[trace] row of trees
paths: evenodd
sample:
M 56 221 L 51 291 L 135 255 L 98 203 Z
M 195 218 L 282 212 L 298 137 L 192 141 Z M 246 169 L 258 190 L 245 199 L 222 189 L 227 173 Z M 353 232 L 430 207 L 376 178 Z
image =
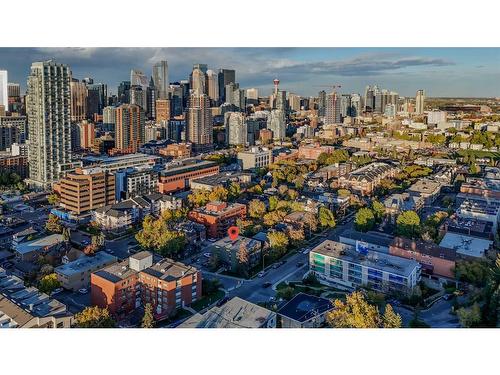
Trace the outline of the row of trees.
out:
M 237 182 L 232 182 L 227 189 L 222 186 L 216 186 L 212 191 L 203 189 L 195 190 L 188 196 L 188 200 L 189 204 L 193 207 L 200 207 L 205 205 L 211 201 L 233 201 L 238 198 L 241 194 L 241 187 Z

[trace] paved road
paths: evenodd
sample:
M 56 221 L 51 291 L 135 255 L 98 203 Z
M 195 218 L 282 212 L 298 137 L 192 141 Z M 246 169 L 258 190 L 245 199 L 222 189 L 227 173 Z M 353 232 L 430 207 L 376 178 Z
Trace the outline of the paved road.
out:
M 429 309 L 420 311 L 419 315 L 419 319 L 430 325 L 433 328 L 459 328 L 460 326 L 459 322 L 456 316 L 451 313 L 452 302 L 441 299 L 433 304 Z M 403 322 L 403 326 L 408 327 L 409 322 L 413 319 L 414 313 L 413 311 L 401 306 L 393 306 L 396 312 L 401 315 Z
M 113 255 L 122 260 L 130 256 L 128 252 L 129 247 L 134 245 L 128 245 L 131 243 L 136 244 L 137 242 L 135 240 L 134 235 L 132 235 L 116 240 L 105 240 L 105 249 L 111 250 Z

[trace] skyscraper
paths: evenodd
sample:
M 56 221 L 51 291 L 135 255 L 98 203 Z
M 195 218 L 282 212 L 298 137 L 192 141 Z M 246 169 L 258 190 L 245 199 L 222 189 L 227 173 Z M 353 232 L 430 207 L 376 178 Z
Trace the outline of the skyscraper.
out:
M 71 73 L 68 66 L 50 61 L 36 62 L 32 64 L 27 86 L 27 98 L 26 102 L 27 108 L 29 136 L 28 160 L 30 166 L 28 183 L 33 186 L 40 187 L 46 189 L 51 187 L 52 183 L 58 180 L 67 168 L 71 161 L 71 146 L 70 103 L 71 99 L 70 88 Z
M 0 70 L 0 105 L 4 106 L 5 110 L 8 110 L 8 72 L 5 70 Z
M 20 92 L 21 92 L 20 88 L 20 84 L 16 83 L 8 83 L 7 87 L 8 89 L 8 97 L 18 98 L 21 96 Z
M 225 69 L 219 69 L 218 75 L 219 97 L 220 102 L 223 103 L 226 101 L 226 96 L 225 89 L 228 84 L 236 82 L 235 77 L 235 70 Z
M 193 69 L 191 76 L 191 88 L 194 92 L 195 93 L 199 95 L 204 94 L 206 94 L 206 77 L 204 72 L 198 67 L 197 67 Z
M 116 149 L 123 153 L 135 153 L 139 147 L 144 143 L 145 135 L 145 112 L 140 106 L 133 104 L 124 104 L 116 108 L 116 123 L 115 127 L 116 141 Z
M 325 116 L 326 112 L 326 92 L 323 90 L 318 93 L 318 116 Z
M 289 106 L 292 111 L 300 111 L 301 107 L 301 102 L 300 104 L 301 99 L 299 95 L 291 93 L 289 93 L 288 102 L 289 102 Z
M 153 65 L 152 77 L 156 91 L 156 99 L 168 99 L 169 80 L 168 71 L 168 62 L 163 60 L 158 62 Z
M 130 75 L 130 82 L 131 86 L 141 86 L 144 90 L 148 87 L 149 83 L 149 81 L 147 77 L 142 71 L 134 69 L 132 69 Z
M 130 81 L 122 81 L 119 86 L 118 89 L 118 99 L 119 103 L 124 104 L 129 103 L 130 101 L 130 89 L 131 85 Z
M 78 122 L 83 120 L 87 118 L 87 106 L 88 92 L 87 87 L 84 83 L 77 80 L 73 80 L 70 82 L 71 104 L 71 122 Z
M 207 89 L 208 95 L 212 101 L 217 102 L 219 98 L 219 94 L 218 77 L 217 73 L 212 70 L 208 70 L 207 73 L 207 81 L 208 87 Z
M 416 114 L 422 114 L 424 113 L 425 103 L 425 94 L 424 90 L 421 89 L 417 91 L 416 96 L 416 101 L 415 110 Z
M 326 113 L 325 124 L 333 124 L 342 122 L 341 109 L 341 100 L 339 95 L 334 91 L 326 96 Z
M 364 111 L 367 112 L 372 112 L 374 111 L 375 101 L 375 96 L 374 89 L 370 86 L 366 86 L 364 100 Z
M 196 91 L 190 95 L 188 107 L 188 112 L 187 135 L 186 139 L 194 145 L 195 149 L 199 150 L 205 148 L 202 146 L 211 146 L 213 142 L 213 127 L 210 106 L 210 101 L 208 96 L 204 94 L 197 94 Z
M 245 115 L 240 112 L 226 112 L 224 118 L 226 137 L 226 143 L 229 145 L 246 145 L 247 141 L 247 124 L 245 120 Z
M 94 91 L 95 93 L 96 98 L 97 102 L 97 109 L 95 113 L 101 115 L 103 110 L 105 106 L 107 106 L 108 97 L 107 92 L 107 84 L 99 83 L 95 84 L 88 85 L 88 91 L 90 92 Z
M 354 117 L 360 116 L 362 111 L 363 111 L 362 100 L 361 96 L 358 94 L 352 94 L 351 97 L 351 116 Z
M 156 102 L 156 121 L 157 123 L 161 123 L 163 121 L 167 121 L 170 119 L 171 111 L 170 104 L 170 100 L 168 99 L 158 99 Z
M 281 109 L 273 109 L 270 113 L 267 120 L 267 128 L 273 132 L 273 140 L 283 140 L 286 135 L 285 112 Z
M 247 102 L 250 104 L 258 104 L 259 94 L 259 92 L 257 88 L 251 88 L 246 90 L 246 94 Z

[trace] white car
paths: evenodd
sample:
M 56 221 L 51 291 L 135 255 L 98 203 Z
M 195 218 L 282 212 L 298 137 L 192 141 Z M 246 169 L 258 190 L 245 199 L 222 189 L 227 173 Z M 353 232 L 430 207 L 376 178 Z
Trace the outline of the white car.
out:
M 57 294 L 63 291 L 63 288 L 57 288 L 53 290 L 50 295 L 52 296 Z
M 309 253 L 311 249 L 309 248 L 307 248 L 303 250 L 302 253 L 304 254 L 308 254 Z
M 206 257 L 209 258 L 213 255 L 211 253 L 207 252 L 208 253 L 205 253 L 202 255 Z
M 262 271 L 260 272 L 256 275 L 260 278 L 264 277 L 266 274 L 266 272 Z
M 88 289 L 84 288 L 82 288 L 77 291 L 81 294 L 86 294 L 88 293 Z

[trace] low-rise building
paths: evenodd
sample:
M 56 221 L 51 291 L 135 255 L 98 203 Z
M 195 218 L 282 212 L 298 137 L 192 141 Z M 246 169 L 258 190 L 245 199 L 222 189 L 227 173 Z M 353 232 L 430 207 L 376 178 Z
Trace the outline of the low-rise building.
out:
M 389 248 L 394 238 L 394 237 L 388 234 L 378 232 L 374 231 L 369 231 L 364 233 L 353 230 L 343 231 L 339 236 L 339 242 L 345 244 L 355 247 L 359 252 L 368 251 L 375 251 L 385 253 L 389 253 Z
M 252 268 L 259 264 L 262 258 L 262 243 L 254 239 L 238 236 L 234 241 L 228 237 L 225 237 L 216 242 L 211 245 L 212 253 L 217 254 L 222 263 L 229 267 L 235 273 L 238 269 L 239 264 L 238 257 L 238 252 L 242 247 L 246 250 L 248 257 L 248 269 Z
M 474 219 L 491 222 L 493 226 L 493 231 L 495 232 L 497 228 L 500 215 L 500 201 L 489 198 L 482 198 L 478 196 L 467 194 L 465 199 L 456 211 L 457 216 L 461 218 Z
M 67 306 L 32 287 L 26 287 L 22 279 L 9 274 L 2 268 L 0 268 L 0 328 L 69 328 L 73 320 L 73 315 L 67 311 Z
M 53 248 L 63 246 L 64 239 L 63 235 L 59 234 L 53 234 L 51 235 L 24 242 L 21 242 L 14 244 L 14 250 L 16 257 L 19 261 L 32 262 L 37 260 L 39 256 L 47 253 L 53 249 Z
M 111 314 L 119 318 L 125 318 L 134 310 L 149 303 L 153 308 L 153 313 L 156 319 L 160 320 L 172 315 L 179 308 L 190 305 L 202 296 L 202 281 L 201 272 L 195 268 L 169 259 L 162 259 L 153 264 L 153 254 L 144 250 L 126 259 L 91 274 L 91 300 L 93 305 L 108 308 Z
M 461 193 L 475 195 L 486 198 L 500 199 L 500 180 L 494 179 L 490 179 L 476 178 L 468 177 L 466 182 L 462 183 L 460 190 Z
M 329 312 L 334 308 L 331 300 L 303 293 L 299 293 L 277 311 L 277 313 L 281 320 L 281 328 L 319 328 L 324 324 L 326 315 Z
M 82 288 L 88 288 L 90 284 L 90 276 L 92 273 L 117 261 L 117 258 L 103 251 L 101 251 L 93 255 L 82 257 L 57 267 L 54 270 L 62 287 L 68 290 L 76 291 Z
M 237 297 L 233 298 L 220 307 L 216 306 L 213 307 L 203 314 L 197 313 L 177 327 L 179 328 L 276 328 L 276 313 L 263 307 Z
M 193 159 L 188 161 L 184 161 L 181 165 L 175 165 L 166 169 L 160 173 L 160 177 L 158 185 L 158 191 L 161 193 L 166 194 L 186 189 L 190 187 L 190 182 L 195 179 L 198 178 L 215 175 L 219 173 L 219 167 L 216 162 L 208 161 L 202 161 L 197 159 Z
M 298 154 L 298 159 L 306 159 L 317 160 L 319 156 L 323 153 L 330 154 L 335 151 L 335 146 L 322 146 L 318 143 L 311 143 L 313 144 L 302 145 L 299 147 Z
M 339 177 L 339 186 L 343 188 L 349 188 L 357 192 L 362 195 L 370 195 L 383 179 L 387 178 L 391 178 L 395 176 L 399 169 L 396 167 L 387 163 L 375 162 L 362 167 L 349 173 L 345 176 Z
M 456 251 L 457 257 L 468 259 L 484 258 L 492 247 L 493 241 L 487 239 L 474 237 L 450 232 L 445 234 L 439 245 L 446 248 L 452 249 Z
M 439 278 L 454 278 L 453 270 L 454 270 L 457 256 L 455 250 L 439 246 L 433 243 L 419 240 L 413 240 L 401 237 L 396 237 L 388 250 L 392 255 L 416 261 L 420 263 L 422 268 L 422 273 L 430 277 Z
M 137 223 L 148 214 L 153 213 L 154 208 L 150 202 L 142 197 L 136 197 L 122 201 L 116 204 L 100 208 L 92 212 L 92 220 L 97 223 L 102 230 L 117 233 L 125 231 Z
M 238 159 L 238 163 L 243 170 L 248 170 L 253 169 L 264 168 L 270 165 L 273 161 L 272 150 L 267 148 L 253 147 L 246 151 L 238 152 L 237 159 Z
M 230 203 L 214 201 L 209 203 L 203 207 L 194 209 L 188 213 L 188 218 L 191 220 L 204 225 L 207 229 L 207 235 L 212 238 L 221 238 L 225 236 L 229 227 L 235 225 L 238 218 L 244 218 L 246 215 L 246 206 L 238 203 Z
M 241 185 L 247 184 L 251 182 L 251 175 L 247 173 L 233 173 L 230 172 L 226 173 L 220 173 L 216 175 L 208 176 L 195 179 L 191 181 L 190 185 L 192 189 L 208 190 L 211 191 L 216 187 L 220 186 L 224 187 L 228 187 L 232 183 L 237 183 Z
M 187 158 L 191 157 L 192 145 L 189 143 L 179 143 L 177 144 L 171 144 L 167 145 L 167 147 L 159 150 L 159 154 L 163 156 L 169 156 L 175 158 L 173 159 L 178 159 Z
M 357 249 L 353 246 L 329 240 L 325 240 L 310 251 L 309 258 L 310 271 L 314 273 L 322 283 L 350 290 L 363 286 L 367 286 L 377 291 L 382 292 L 393 291 L 410 295 L 420 278 L 420 265 L 415 260 L 407 259 L 380 252 L 370 251 L 363 247 Z

